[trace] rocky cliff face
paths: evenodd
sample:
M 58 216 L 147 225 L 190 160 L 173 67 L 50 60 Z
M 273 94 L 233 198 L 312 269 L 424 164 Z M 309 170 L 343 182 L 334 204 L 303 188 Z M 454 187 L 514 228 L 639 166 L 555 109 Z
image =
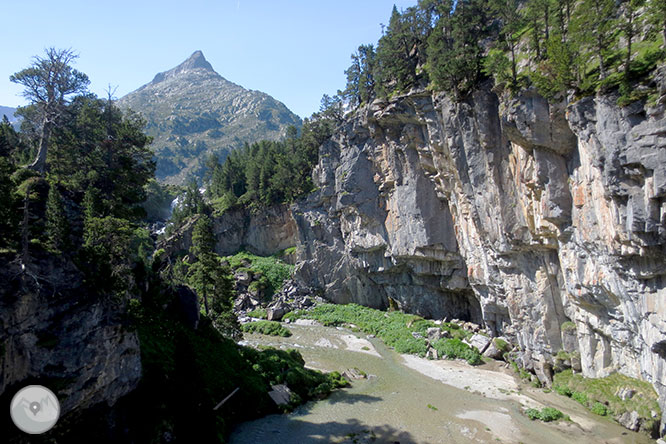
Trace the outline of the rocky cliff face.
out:
M 256 213 L 243 209 L 236 209 L 227 211 L 220 216 L 214 218 L 213 225 L 213 230 L 216 240 L 215 252 L 221 256 L 232 255 L 242 249 L 246 249 L 255 254 L 267 256 L 272 255 L 297 244 L 297 227 L 290 208 L 283 205 L 277 205 Z M 159 244 L 157 248 L 163 248 L 168 255 L 188 252 L 191 246 L 192 232 L 197 219 L 192 219 L 179 230 Z
M 137 387 L 141 374 L 141 362 L 137 335 L 127 329 L 123 310 L 118 301 L 100 298 L 83 285 L 83 276 L 70 262 L 51 256 L 36 260 L 34 269 L 39 270 L 39 275 L 23 272 L 17 264 L 4 261 L 0 276 L 4 284 L 0 289 L 0 388 L 0 398 L 8 404 L 18 389 L 30 384 L 40 384 L 51 388 L 60 399 L 62 423 L 77 422 L 74 418 L 92 407 L 111 406 Z M 2 425 L 9 435 L 4 437 L 12 442 L 14 432 L 20 435 L 17 442 L 24 442 L 25 436 L 9 423 L 9 415 L 3 415 Z M 98 420 L 99 434 L 104 426 Z M 61 426 L 58 433 L 65 433 Z
M 661 396 L 662 410 L 666 411 L 666 124 L 663 106 L 647 108 L 640 104 L 619 109 L 613 96 L 588 97 L 573 103 L 550 103 L 530 90 L 510 100 L 483 88 L 464 101 L 455 103 L 443 95 L 415 92 L 384 103 L 375 102 L 350 118 L 334 139 L 322 147 L 314 176 L 321 189 L 293 209 L 300 239 L 298 279 L 326 290 L 327 297 L 338 302 L 356 302 L 382 308 L 394 303 L 405 310 L 431 317 L 455 317 L 484 323 L 494 334 L 507 336 L 520 347 L 522 363 L 546 383 L 551 380 L 554 355 L 561 349 L 581 358 L 573 363 L 585 376 L 598 377 L 617 371 L 652 382 Z

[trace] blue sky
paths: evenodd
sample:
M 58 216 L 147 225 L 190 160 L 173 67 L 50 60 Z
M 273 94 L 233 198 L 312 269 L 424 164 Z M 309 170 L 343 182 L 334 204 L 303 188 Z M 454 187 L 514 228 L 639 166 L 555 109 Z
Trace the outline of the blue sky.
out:
M 45 47 L 72 48 L 80 55 L 75 66 L 91 78 L 91 91 L 103 96 L 109 84 L 117 88 L 116 96 L 120 97 L 150 81 L 156 73 L 172 68 L 199 48 L 217 72 L 226 78 L 247 88 L 267 92 L 302 117 L 307 117 L 318 108 L 323 93 L 331 94 L 344 87 L 344 71 L 350 64 L 350 55 L 360 44 L 376 43 L 381 34 L 381 23 L 387 24 L 394 3 L 400 10 L 415 4 L 416 0 L 207 0 L 171 1 L 116 0 L 112 2 L 89 0 L 17 0 L 2 3 L 0 10 L 0 105 L 15 106 L 23 104 L 20 86 L 9 82 L 9 76 L 30 64 L 32 55 L 42 54 Z

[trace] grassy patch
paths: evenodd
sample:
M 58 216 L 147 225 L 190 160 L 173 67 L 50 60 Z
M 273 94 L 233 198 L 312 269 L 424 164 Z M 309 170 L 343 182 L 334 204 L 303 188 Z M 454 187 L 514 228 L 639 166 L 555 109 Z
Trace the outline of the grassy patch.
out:
M 554 375 L 553 389 L 560 394 L 574 399 L 596 414 L 604 416 L 608 415 L 617 416 L 627 412 L 636 411 L 642 419 L 641 429 L 651 434 L 656 422 L 652 417 L 651 411 L 658 412 L 658 418 L 662 414 L 658 404 L 658 397 L 652 386 L 647 382 L 638 380 L 618 373 L 613 374 L 603 378 L 586 378 L 579 374 L 574 374 L 570 369 Z M 628 388 L 635 391 L 634 397 L 623 401 L 617 394 L 621 388 Z
M 250 311 L 247 315 L 254 318 L 265 319 L 267 318 L 267 313 L 265 309 L 261 308 Z
M 465 331 L 455 324 L 443 323 L 441 326 L 417 316 L 396 311 L 386 312 L 354 304 L 339 305 L 335 304 L 321 304 L 311 310 L 292 312 L 284 317 L 290 319 L 307 318 L 316 320 L 327 326 L 339 326 L 349 324 L 355 325 L 360 331 L 377 336 L 399 353 L 415 354 L 424 357 L 427 351 L 427 343 L 425 339 L 429 327 L 437 327 L 447 331 L 452 338 L 437 341 L 432 345 L 441 349 L 444 357 L 465 359 L 472 363 L 482 363 L 479 352 L 460 341 L 471 334 Z M 413 332 L 419 333 L 422 337 L 414 337 Z
M 241 328 L 243 332 L 252 333 L 257 333 L 266 335 L 275 336 L 288 337 L 292 335 L 291 331 L 283 326 L 279 322 L 271 321 L 258 321 L 244 324 Z
M 576 330 L 576 326 L 574 322 L 569 321 L 565 321 L 561 326 L 561 330 L 566 331 L 574 331 Z
M 475 348 L 470 347 L 464 343 L 459 339 L 442 339 L 435 341 L 432 345 L 437 351 L 439 355 L 447 358 L 448 359 L 464 359 L 471 365 L 478 365 L 483 363 L 479 351 Z
M 556 421 L 562 419 L 569 419 L 566 415 L 559 410 L 551 407 L 543 407 L 540 411 L 536 409 L 532 408 L 526 409 L 525 414 L 532 420 L 540 420 L 544 422 L 549 422 Z
M 247 252 L 240 252 L 234 255 L 226 257 L 225 260 L 229 262 L 230 266 L 234 271 L 242 268 L 244 262 L 250 262 L 249 269 L 257 280 L 262 280 L 262 286 L 265 286 L 267 298 L 271 296 L 276 292 L 280 290 L 284 282 L 291 277 L 294 266 L 285 263 L 273 256 L 267 257 L 257 256 Z

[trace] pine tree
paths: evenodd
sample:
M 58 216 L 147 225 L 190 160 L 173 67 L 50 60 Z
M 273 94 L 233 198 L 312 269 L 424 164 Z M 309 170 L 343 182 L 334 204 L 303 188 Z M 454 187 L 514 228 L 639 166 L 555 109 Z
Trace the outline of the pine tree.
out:
M 490 0 L 490 6 L 491 12 L 495 14 L 502 21 L 502 27 L 500 33 L 505 43 L 510 56 L 511 78 L 511 84 L 514 88 L 518 85 L 517 56 L 516 52 L 519 39 L 518 32 L 522 26 L 523 22 L 523 18 L 519 12 L 519 0 Z
M 61 196 L 55 184 L 51 184 L 49 188 L 46 205 L 46 227 L 47 245 L 52 249 L 56 251 L 62 251 L 66 244 L 68 231 L 68 224 L 65 213 Z
M 189 282 L 192 287 L 203 300 L 205 313 L 212 319 L 217 327 L 225 334 L 229 336 L 235 336 L 238 331 L 237 321 L 231 312 L 231 299 L 233 295 L 233 283 L 228 268 L 222 266 L 219 257 L 215 252 L 215 240 L 211 219 L 202 214 L 195 224 L 192 235 L 192 246 L 189 252 L 196 258 L 196 262 L 191 265 L 188 275 Z
M 638 9 L 643 6 L 645 0 L 626 0 L 624 3 L 624 13 L 621 22 L 621 27 L 624 33 L 627 46 L 626 49 L 624 67 L 624 84 L 623 88 L 627 91 L 629 87 L 632 52 L 632 45 L 639 27 L 640 27 L 640 18 L 638 15 Z
M 588 51 L 596 57 L 599 65 L 599 80 L 603 81 L 608 75 L 607 59 L 609 50 L 613 47 L 617 39 L 615 31 L 616 21 L 614 17 L 615 9 L 615 5 L 614 0 L 582 0 L 576 8 L 573 20 L 575 24 L 572 37 L 575 46 L 573 51 L 584 53 Z

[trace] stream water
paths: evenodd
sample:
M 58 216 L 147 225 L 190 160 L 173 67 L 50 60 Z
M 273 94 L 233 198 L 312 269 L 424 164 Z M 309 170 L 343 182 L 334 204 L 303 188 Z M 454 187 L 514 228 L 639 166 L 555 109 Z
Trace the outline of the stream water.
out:
M 246 335 L 245 342 L 251 345 L 268 345 L 280 348 L 295 348 L 301 352 L 308 367 L 328 371 L 342 371 L 355 367 L 367 373 L 370 378 L 353 381 L 351 387 L 334 392 L 329 398 L 303 405 L 290 414 L 270 416 L 238 425 L 230 439 L 231 444 L 308 443 L 484 443 L 493 442 L 516 443 L 650 443 L 648 438 L 625 429 L 608 419 L 593 415 L 568 398 L 519 385 L 513 376 L 499 365 L 488 364 L 474 368 L 462 363 L 447 361 L 432 361 L 399 355 L 378 340 L 345 330 L 314 325 L 290 325 L 293 337 L 279 338 L 257 335 Z M 554 406 L 572 417 L 572 422 L 544 423 L 528 419 L 522 412 L 525 407 Z

